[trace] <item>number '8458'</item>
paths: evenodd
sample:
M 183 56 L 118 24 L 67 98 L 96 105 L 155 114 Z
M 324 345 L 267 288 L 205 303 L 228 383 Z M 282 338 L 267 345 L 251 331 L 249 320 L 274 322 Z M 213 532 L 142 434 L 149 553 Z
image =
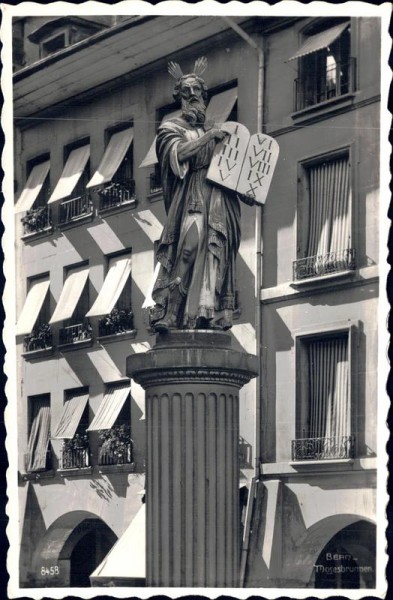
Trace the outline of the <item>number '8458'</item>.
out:
M 43 566 L 41 568 L 41 576 L 51 576 L 58 575 L 59 573 L 59 568 L 56 564 L 56 566 L 47 567 Z

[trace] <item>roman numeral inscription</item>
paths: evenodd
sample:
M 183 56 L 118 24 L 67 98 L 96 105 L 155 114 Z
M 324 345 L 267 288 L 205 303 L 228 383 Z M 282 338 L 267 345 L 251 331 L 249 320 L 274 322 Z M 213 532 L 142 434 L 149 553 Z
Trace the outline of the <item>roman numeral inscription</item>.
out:
M 211 182 L 237 192 L 242 195 L 253 198 L 255 202 L 261 204 L 265 202 L 278 157 L 279 151 L 278 143 L 270 136 L 259 133 L 250 136 L 246 127 L 239 123 L 229 122 L 221 126 L 229 135 L 216 146 L 208 172 L 207 177 Z

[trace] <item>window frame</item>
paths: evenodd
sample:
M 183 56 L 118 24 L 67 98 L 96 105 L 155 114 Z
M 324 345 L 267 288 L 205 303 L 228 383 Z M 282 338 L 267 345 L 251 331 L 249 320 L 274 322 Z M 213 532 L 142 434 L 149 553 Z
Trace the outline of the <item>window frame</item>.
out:
M 318 154 L 309 155 L 298 160 L 297 165 L 297 203 L 296 218 L 295 261 L 300 259 L 307 258 L 307 248 L 309 232 L 309 217 L 310 213 L 309 206 L 310 201 L 309 192 L 309 169 L 325 162 L 331 162 L 337 159 L 347 156 L 350 170 L 350 198 L 349 202 L 350 224 L 350 237 L 351 243 L 350 247 L 356 250 L 356 268 L 359 269 L 358 240 L 356 234 L 357 230 L 358 220 L 356 208 L 357 204 L 354 199 L 358 197 L 357 180 L 357 174 L 355 166 L 358 162 L 358 148 L 354 141 L 346 144 L 325 150 Z M 327 276 L 325 275 L 312 277 L 312 281 L 319 281 Z M 301 280 L 294 280 L 294 284 L 301 284 Z M 331 274 L 338 276 L 340 272 Z
M 91 289 L 92 284 L 91 282 L 90 273 L 76 305 L 74 311 L 73 315 L 67 320 L 63 321 L 60 328 L 64 328 L 72 325 L 76 325 L 82 323 L 79 321 L 75 320 L 74 314 L 78 313 L 78 306 L 80 303 L 84 292 L 87 288 L 87 313 L 90 307 Z M 68 277 L 71 273 L 77 269 L 84 268 L 89 268 L 89 259 L 74 264 L 68 265 L 63 266 L 63 288 Z M 87 321 L 85 315 L 82 322 Z
M 88 145 L 90 146 L 90 153 L 86 164 L 77 183 L 70 196 L 61 199 L 60 203 L 79 197 L 85 196 L 89 196 L 89 192 L 86 187 L 91 177 L 91 140 L 90 136 L 84 136 L 84 137 L 66 144 L 63 148 L 63 170 L 72 151 L 78 148 Z M 79 192 L 83 185 L 83 191 L 79 193 Z
M 48 458 L 48 454 L 53 455 L 51 444 L 52 413 L 51 394 L 50 392 L 44 392 L 44 393 L 29 395 L 27 397 L 27 427 L 26 452 L 29 445 L 32 427 L 34 418 L 33 419 L 34 410 L 33 405 L 40 399 L 44 400 L 48 402 L 49 410 L 49 423 L 48 442 L 47 457 L 46 462 Z M 27 468 L 24 468 L 26 474 L 33 474 L 35 477 L 37 473 L 46 473 L 52 470 L 52 465 L 49 465 L 49 467 L 42 471 L 28 471 Z
M 134 128 L 134 122 L 132 118 L 113 125 L 107 128 L 104 133 L 104 153 L 108 145 L 112 136 L 113 135 L 127 129 Z M 113 183 L 120 183 L 122 182 L 116 181 L 116 177 L 127 157 L 131 158 L 131 180 L 135 181 L 135 172 L 134 149 L 134 138 L 129 145 L 126 154 L 112 178 L 111 182 L 101 185 L 104 187 Z
M 295 351 L 295 373 L 299 374 L 295 378 L 295 414 L 293 434 L 292 440 L 302 439 L 304 437 L 302 431 L 308 411 L 309 399 L 309 385 L 307 348 L 309 341 L 325 340 L 334 338 L 344 334 L 347 334 L 348 362 L 348 401 L 350 405 L 350 435 L 354 436 L 354 456 L 359 457 L 359 438 L 361 434 L 358 427 L 359 420 L 358 416 L 357 389 L 357 379 L 359 356 L 359 344 L 360 320 L 348 320 L 316 326 L 305 327 L 294 331 Z
M 119 251 L 105 255 L 105 266 L 104 281 L 110 270 L 110 265 L 111 259 L 118 258 L 122 256 L 126 257 L 130 257 L 132 261 L 132 248 L 127 248 L 127 249 Z M 131 272 L 129 278 L 129 293 L 130 303 L 129 310 L 133 313 L 132 306 L 132 263 L 131 264 Z M 121 299 L 122 294 L 123 294 L 127 284 L 125 284 L 117 301 L 115 304 L 114 308 L 117 308 L 122 311 L 122 308 L 118 308 L 118 304 Z

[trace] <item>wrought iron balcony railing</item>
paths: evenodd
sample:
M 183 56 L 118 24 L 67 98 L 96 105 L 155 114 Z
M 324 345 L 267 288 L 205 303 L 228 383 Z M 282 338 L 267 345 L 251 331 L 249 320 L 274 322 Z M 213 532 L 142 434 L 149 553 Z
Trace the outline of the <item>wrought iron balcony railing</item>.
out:
M 331 252 L 323 255 L 317 255 L 299 259 L 293 262 L 293 280 L 296 281 L 304 279 L 312 278 L 340 272 L 348 270 L 354 270 L 356 267 L 356 253 L 354 248 Z
M 60 205 L 60 213 L 59 220 L 60 224 L 66 224 L 83 216 L 87 216 L 93 213 L 93 204 L 89 194 L 83 194 L 83 195 L 63 201 Z
M 150 182 L 150 192 L 151 194 L 162 191 L 162 185 L 161 174 L 157 172 L 151 174 L 149 178 Z
M 30 335 L 25 336 L 24 341 L 24 352 L 32 352 L 34 351 L 48 349 L 52 347 L 52 334 L 50 326 L 47 324 L 41 324 L 33 330 Z
M 354 450 L 355 440 L 354 436 L 342 436 L 338 437 L 303 438 L 292 441 L 292 461 L 305 460 L 317 460 L 340 459 L 347 459 L 354 458 Z
M 134 330 L 134 324 L 133 311 L 126 309 L 120 309 L 114 308 L 109 315 L 107 315 L 99 321 L 99 336 L 104 336 L 127 332 Z
M 294 110 L 298 111 L 306 108 L 343 95 L 355 91 L 356 87 L 356 63 L 355 58 L 350 58 L 348 62 L 338 62 L 334 65 L 330 66 L 323 70 L 317 69 L 313 72 L 308 68 L 304 67 L 304 75 L 295 80 L 295 89 Z
M 26 215 L 21 219 L 23 226 L 24 231 L 24 235 L 27 235 L 40 232 L 45 231 L 51 228 L 52 226 L 50 207 L 48 206 L 44 206 L 27 211 Z
M 69 448 L 63 447 L 61 452 L 60 461 L 60 469 L 70 469 L 85 468 L 90 465 L 89 458 L 89 447 L 79 447 Z
M 70 344 L 81 341 L 88 340 L 92 339 L 92 327 L 88 321 L 84 321 L 84 322 L 67 326 L 60 329 L 59 332 L 59 341 L 60 345 L 66 344 Z
M 128 180 L 123 182 L 113 182 L 98 191 L 100 198 L 100 210 L 104 210 L 110 208 L 114 208 L 135 200 L 135 180 Z
M 123 443 L 117 448 L 106 448 L 104 445 L 99 448 L 99 454 L 98 461 L 99 465 L 104 466 L 114 465 L 131 464 L 132 462 L 132 443 L 130 440 L 127 444 Z

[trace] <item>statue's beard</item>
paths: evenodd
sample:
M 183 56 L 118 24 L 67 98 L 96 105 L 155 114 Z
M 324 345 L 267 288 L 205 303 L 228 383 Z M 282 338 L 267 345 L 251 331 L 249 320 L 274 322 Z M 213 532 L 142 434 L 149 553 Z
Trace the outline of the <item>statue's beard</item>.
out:
M 205 116 L 206 108 L 204 102 L 196 99 L 189 100 L 182 98 L 181 102 L 182 110 L 182 116 L 189 122 L 194 125 L 199 124 L 203 124 L 205 121 Z

